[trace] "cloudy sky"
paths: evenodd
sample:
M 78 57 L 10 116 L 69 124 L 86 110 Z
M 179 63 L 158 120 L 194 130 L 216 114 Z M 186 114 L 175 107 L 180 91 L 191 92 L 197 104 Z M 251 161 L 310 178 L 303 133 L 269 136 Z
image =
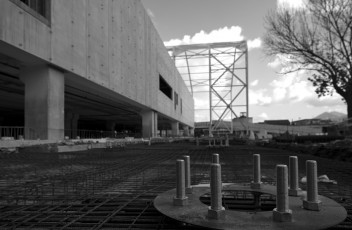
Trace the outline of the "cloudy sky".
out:
M 279 75 L 282 57 L 267 57 L 263 54 L 262 39 L 265 32 L 263 17 L 271 10 L 275 10 L 278 4 L 286 4 L 295 7 L 299 6 L 299 0 L 183 0 L 142 0 L 145 7 L 160 35 L 166 45 L 173 45 L 199 43 L 205 43 L 247 40 L 249 48 L 249 115 L 257 122 L 269 119 L 284 119 L 295 120 L 314 117 L 324 112 L 338 111 L 346 114 L 346 106 L 339 95 L 335 94 L 331 97 L 318 98 L 311 83 L 306 79 L 310 76 L 303 71 L 286 75 Z M 196 121 L 200 119 L 196 117 Z

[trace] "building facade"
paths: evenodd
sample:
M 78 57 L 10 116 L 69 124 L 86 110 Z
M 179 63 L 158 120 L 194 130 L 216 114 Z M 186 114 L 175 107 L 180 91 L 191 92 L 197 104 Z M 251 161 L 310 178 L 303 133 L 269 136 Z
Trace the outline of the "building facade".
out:
M 62 139 L 67 130 L 92 129 L 94 125 L 102 129 L 113 130 L 120 126 L 125 128 L 134 127 L 144 137 L 155 137 L 163 130 L 172 130 L 172 135 L 179 135 L 179 129 L 183 129 L 184 135 L 188 135 L 194 126 L 194 104 L 193 99 L 168 53 L 158 33 L 140 1 L 133 0 L 2 0 L 0 6 L 0 79 L 3 86 L 0 90 L 1 96 L 6 99 L 0 103 L 1 112 L 0 126 L 13 125 L 24 125 L 34 138 L 47 139 Z M 18 118 L 14 122 L 15 113 Z

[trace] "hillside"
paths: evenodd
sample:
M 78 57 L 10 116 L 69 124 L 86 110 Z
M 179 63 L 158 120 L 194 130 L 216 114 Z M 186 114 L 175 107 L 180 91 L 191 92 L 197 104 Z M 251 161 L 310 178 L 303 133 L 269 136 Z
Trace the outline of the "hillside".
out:
M 342 121 L 342 120 L 347 118 L 347 115 L 343 113 L 337 112 L 325 112 L 315 117 L 315 119 L 329 120 L 327 119 L 329 119 L 333 121 Z

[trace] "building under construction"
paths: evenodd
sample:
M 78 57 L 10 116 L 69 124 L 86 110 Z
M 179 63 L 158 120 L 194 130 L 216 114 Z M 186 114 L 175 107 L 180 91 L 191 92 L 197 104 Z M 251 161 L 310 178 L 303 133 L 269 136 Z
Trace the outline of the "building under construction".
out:
M 232 47 L 224 51 L 224 44 L 209 44 L 208 46 L 165 48 L 141 2 L 136 0 L 0 0 L 0 136 L 4 138 L 0 142 L 0 229 L 203 229 L 208 226 L 193 224 L 192 220 L 175 219 L 158 211 L 154 204 L 156 197 L 177 186 L 175 162 L 186 155 L 190 156 L 190 176 L 192 185 L 212 183 L 210 177 L 210 165 L 214 162 L 213 153 L 218 153 L 222 182 L 247 186 L 254 180 L 252 172 L 252 154 L 261 154 L 261 183 L 266 186 L 275 186 L 277 182 L 275 168 L 277 164 L 289 164 L 289 155 L 298 155 L 298 175 L 300 179 L 306 176 L 305 164 L 306 160 L 315 160 L 318 166 L 317 175 L 328 175 L 318 185 L 319 194 L 343 207 L 344 214 L 331 212 L 331 218 L 323 218 L 325 222 L 335 223 L 322 225 L 331 229 L 352 229 L 352 163 L 322 158 L 309 154 L 281 149 L 267 148 L 220 140 L 199 140 L 192 137 L 194 129 L 194 108 L 193 95 L 198 92 L 188 90 L 197 82 L 209 87 L 208 96 L 216 94 L 216 100 L 209 103 L 210 129 L 224 126 L 225 130 L 233 131 L 233 125 L 220 124 L 223 119 L 234 118 L 241 112 L 248 114 L 248 67 L 234 65 L 239 58 L 247 58 L 246 44 L 242 42 L 227 44 Z M 223 191 L 221 205 L 226 209 L 253 215 L 257 213 L 271 213 L 276 206 L 276 196 L 262 192 L 242 189 L 234 192 Z M 215 62 L 209 70 L 207 79 L 191 77 L 191 65 L 188 69 L 189 82 L 183 80 L 176 66 L 177 57 L 188 63 L 190 56 L 202 56 L 205 49 L 210 63 Z M 205 193 L 198 198 L 207 208 L 212 202 L 209 193 Z M 258 227 L 256 221 L 252 221 L 241 228 Z M 336 223 L 336 215 L 344 217 L 347 210 L 347 218 Z M 301 179 L 299 185 L 304 191 L 308 184 Z M 227 92 L 218 90 L 216 83 L 226 87 Z M 299 219 L 293 211 L 294 223 L 299 223 Z M 230 55 L 234 59 L 222 59 L 222 55 Z M 325 207 L 324 215 L 329 214 L 330 207 Z M 319 212 L 313 212 L 315 216 L 319 217 Z M 172 58 L 168 52 L 174 51 Z
M 23 127 L 22 136 L 26 139 L 58 140 L 68 136 L 72 138 L 83 134 L 82 130 L 113 131 L 119 133 L 128 131 L 145 138 L 167 135 L 178 136 L 181 130 L 184 136 L 190 135 L 194 127 L 194 109 L 193 99 L 144 8 L 140 1 L 89 1 L 83 0 L 73 1 L 57 0 L 53 1 L 35 0 L 1 0 L 0 33 L 0 79 L 1 83 L 0 124 L 4 130 L 7 127 Z

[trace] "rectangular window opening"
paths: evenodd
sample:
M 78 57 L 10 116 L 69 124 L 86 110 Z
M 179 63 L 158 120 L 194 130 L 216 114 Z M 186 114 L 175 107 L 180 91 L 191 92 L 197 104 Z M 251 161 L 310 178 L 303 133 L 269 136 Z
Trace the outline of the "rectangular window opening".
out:
M 181 108 L 180 109 L 182 115 L 183 110 L 182 97 L 180 100 L 180 106 Z
M 169 84 L 165 81 L 161 75 L 159 73 L 159 90 L 163 92 L 166 96 L 172 100 L 172 89 Z
M 10 0 L 14 3 L 20 7 L 24 10 L 40 20 L 48 25 L 49 25 L 51 12 L 51 0 Z
M 178 103 L 178 96 L 177 92 L 174 92 L 174 104 L 175 110 L 176 110 Z

